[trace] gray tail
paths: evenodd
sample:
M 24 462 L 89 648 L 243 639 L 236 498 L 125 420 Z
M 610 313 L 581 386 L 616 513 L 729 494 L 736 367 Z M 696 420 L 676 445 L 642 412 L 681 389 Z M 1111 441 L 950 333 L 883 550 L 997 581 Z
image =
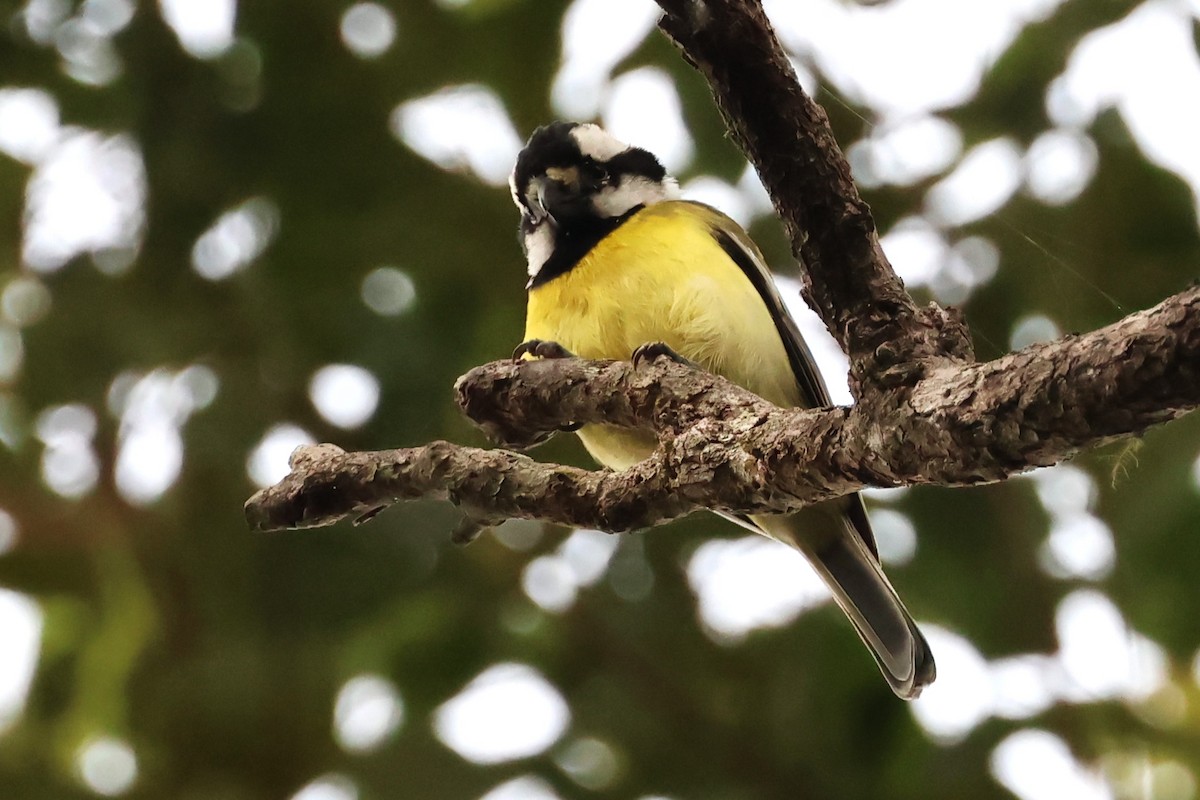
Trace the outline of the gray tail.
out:
M 845 510 L 837 502 L 814 507 L 787 516 L 753 517 L 753 523 L 767 535 L 799 549 L 814 566 L 870 651 L 895 694 L 904 699 L 914 699 L 936 676 L 936 667 L 928 644 L 883 572 L 877 558 L 867 544 L 869 534 L 858 531 Z

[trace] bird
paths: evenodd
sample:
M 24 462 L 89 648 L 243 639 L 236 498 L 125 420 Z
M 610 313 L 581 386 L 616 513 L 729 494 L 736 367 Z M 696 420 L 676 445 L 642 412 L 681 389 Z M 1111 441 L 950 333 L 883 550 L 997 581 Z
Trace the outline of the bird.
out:
M 626 360 L 667 355 L 719 375 L 782 408 L 831 406 L 830 396 L 809 349 L 784 303 L 759 250 L 741 225 L 711 206 L 679 198 L 678 185 L 651 151 L 624 143 L 596 124 L 560 121 L 537 128 L 518 156 L 508 184 L 520 215 L 518 236 L 527 261 L 527 314 L 523 342 L 514 350 L 513 359 L 556 357 Z M 800 551 L 814 567 L 872 655 L 895 695 L 913 700 L 936 676 L 935 662 L 927 642 L 883 572 L 869 518 L 860 495 L 854 494 L 785 514 L 730 517 L 732 521 Z M 590 423 L 575 430 L 588 453 L 603 466 L 622 471 L 648 458 L 657 446 L 652 433 Z

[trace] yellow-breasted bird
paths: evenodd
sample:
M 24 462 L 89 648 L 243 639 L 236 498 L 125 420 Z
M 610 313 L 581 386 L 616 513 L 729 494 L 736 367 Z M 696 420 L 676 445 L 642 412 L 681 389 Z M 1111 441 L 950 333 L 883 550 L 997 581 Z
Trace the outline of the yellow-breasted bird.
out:
M 521 215 L 519 234 L 528 263 L 528 302 L 525 341 L 516 354 L 571 355 L 597 359 L 626 359 L 644 344 L 661 342 L 680 357 L 730 380 L 781 407 L 821 407 L 830 405 L 829 394 L 793 319 L 789 316 L 758 249 L 738 224 L 710 206 L 677 199 L 677 185 L 651 152 L 622 143 L 596 125 L 558 122 L 537 129 L 519 156 L 509 183 Z M 861 497 L 852 495 L 785 515 L 759 515 L 733 520 L 802 552 L 825 581 L 899 697 L 912 699 L 936 676 L 931 650 L 881 569 L 874 537 Z M 594 459 L 614 470 L 626 469 L 650 456 L 655 446 L 653 435 L 605 425 L 588 425 L 577 433 Z

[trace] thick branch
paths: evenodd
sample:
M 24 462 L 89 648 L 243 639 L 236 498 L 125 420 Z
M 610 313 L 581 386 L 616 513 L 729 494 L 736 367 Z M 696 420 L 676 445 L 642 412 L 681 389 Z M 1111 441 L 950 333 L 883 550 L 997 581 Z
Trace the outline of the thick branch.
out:
M 807 491 L 803 498 L 785 498 L 763 483 L 766 477 L 756 459 L 738 451 L 738 440 L 774 414 L 788 414 L 728 382 L 671 363 L 650 368 L 647 372 L 671 371 L 673 387 L 699 386 L 704 406 L 743 407 L 751 410 L 711 426 L 701 422 L 672 439 L 649 459 L 624 472 L 594 471 L 543 463 L 506 450 L 481 450 L 438 441 L 422 447 L 373 452 L 348 453 L 330 444 L 300 447 L 292 454 L 290 474 L 280 483 L 256 493 L 244 506 L 252 530 L 272 530 L 330 525 L 348 516 L 370 518 L 381 508 L 399 501 L 422 498 L 452 501 L 480 524 L 493 524 L 509 518 L 539 519 L 617 532 L 650 526 L 703 508 L 769 512 L 795 508 L 818 495 Z M 574 379 L 572 373 L 589 373 L 596 385 L 642 381 L 629 365 L 572 360 L 552 363 L 557 369 L 543 370 L 529 385 L 550 385 Z M 503 361 L 476 370 L 509 372 L 523 368 Z M 811 417 L 841 417 L 841 410 L 806 412 Z M 835 490 L 820 490 L 820 496 L 835 496 Z M 641 420 L 640 412 L 629 421 Z
M 350 514 L 368 515 L 392 501 L 421 497 L 450 499 L 481 523 L 519 516 L 615 530 L 643 527 L 701 507 L 740 512 L 777 512 L 852 492 L 866 485 L 965 484 L 998 480 L 1025 469 L 1062 460 L 1089 446 L 1166 421 L 1200 404 L 1200 289 L 1193 288 L 1095 333 L 1035 346 L 982 365 L 970 363 L 969 337 L 960 319 L 936 307 L 916 308 L 883 255 L 869 210 L 859 196 L 822 110 L 804 95 L 760 7 L 751 0 L 658 0 L 668 14 L 660 24 L 708 78 L 732 131 L 758 169 L 806 266 L 809 298 L 851 357 L 851 378 L 860 402 L 852 409 L 788 410 L 776 408 L 721 379 L 663 361 L 635 371 L 629 364 L 573 360 L 489 364 L 472 371 L 457 383 L 459 404 L 481 427 L 503 442 L 523 447 L 575 422 L 601 422 L 655 430 L 660 445 L 653 457 L 622 474 L 539 464 L 519 455 L 436 444 L 410 450 L 349 454 L 327 445 L 299 451 L 287 480 L 250 498 L 245 511 L 255 529 L 328 524 Z
M 1134 434 L 1200 406 L 1200 287 L 1196 287 L 1090 334 L 1032 346 L 985 364 L 953 364 L 931 371 L 912 392 L 873 394 L 852 409 L 780 410 L 726 380 L 663 360 L 636 370 L 628 363 L 566 360 L 519 363 L 497 362 L 474 369 L 457 382 L 458 400 L 464 411 L 488 432 L 510 442 L 529 442 L 570 423 L 600 421 L 656 430 L 661 446 L 653 458 L 624 473 L 589 471 L 540 463 L 506 451 L 485 451 L 439 443 L 409 450 L 347 454 L 328 446 L 302 451 L 290 477 L 247 501 L 247 516 L 257 529 L 327 524 L 399 500 L 423 497 L 450 499 L 486 523 L 510 517 L 534 518 L 617 531 L 643 527 L 702 508 L 747 512 L 782 511 L 863 488 L 926 483 L 960 485 L 999 480 L 1030 467 L 1054 463 L 1114 437 Z
M 681 49 L 687 59 L 707 78 L 730 131 L 758 171 L 788 232 L 796 255 L 804 265 L 806 297 L 851 358 L 851 385 L 858 397 L 859 385 L 870 379 L 887 385 L 891 367 L 938 355 L 970 360 L 970 340 L 959 316 L 932 305 L 922 310 L 914 304 L 883 254 L 870 210 L 859 194 L 822 108 L 803 92 L 760 4 L 751 0 L 657 0 L 666 13 L 659 26 Z
M 623 474 L 546 464 L 508 451 L 471 448 L 440 441 L 420 447 L 374 452 L 346 452 L 330 444 L 299 447 L 292 457 L 292 471 L 283 481 L 250 497 L 244 508 L 250 528 L 261 531 L 329 525 L 349 516 L 369 518 L 383 507 L 402 500 L 419 499 L 451 500 L 480 524 L 496 523 L 508 518 L 544 519 L 614 531 L 629 530 L 686 513 L 696 506 L 671 493 L 666 476 L 655 473 L 651 462 Z

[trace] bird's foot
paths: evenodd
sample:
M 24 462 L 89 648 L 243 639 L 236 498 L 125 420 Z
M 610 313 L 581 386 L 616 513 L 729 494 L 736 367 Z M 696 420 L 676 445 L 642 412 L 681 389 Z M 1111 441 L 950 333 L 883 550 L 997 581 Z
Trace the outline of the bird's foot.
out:
M 634 350 L 631 359 L 635 368 L 639 367 L 643 361 L 651 362 L 660 357 L 665 357 L 677 363 L 691 367 L 697 367 L 694 363 L 680 355 L 663 342 L 649 342 L 641 345 Z
M 519 363 L 526 354 L 531 355 L 537 358 L 552 359 L 575 358 L 574 354 L 557 342 L 537 339 L 530 339 L 518 345 L 513 351 L 512 358 L 514 363 Z M 574 432 L 583 427 L 583 423 L 573 422 L 560 427 L 559 430 L 566 432 Z
M 536 339 L 530 339 L 519 344 L 512 353 L 512 360 L 519 363 L 525 355 L 531 355 L 537 358 L 550 359 L 573 358 L 574 354 L 558 343 L 553 341 Z

